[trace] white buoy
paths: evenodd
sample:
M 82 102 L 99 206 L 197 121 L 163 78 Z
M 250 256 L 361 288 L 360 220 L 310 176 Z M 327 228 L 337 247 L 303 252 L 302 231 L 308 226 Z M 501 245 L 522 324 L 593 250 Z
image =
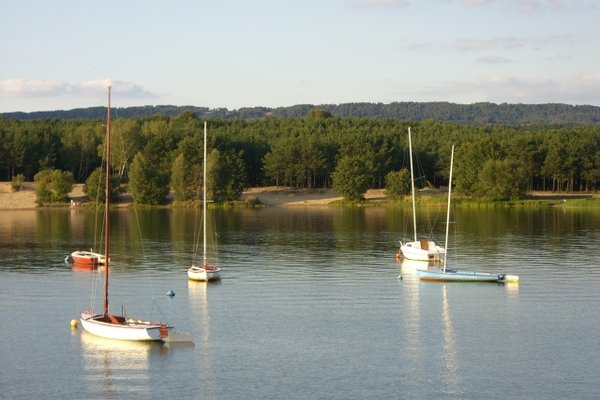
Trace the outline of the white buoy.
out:
M 175 292 L 173 290 L 169 290 L 166 294 L 167 296 L 171 297 L 175 296 Z

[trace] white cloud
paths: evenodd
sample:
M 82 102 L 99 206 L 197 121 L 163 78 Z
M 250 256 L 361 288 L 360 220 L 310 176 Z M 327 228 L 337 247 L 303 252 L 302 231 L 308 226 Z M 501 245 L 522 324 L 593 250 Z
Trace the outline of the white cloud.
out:
M 510 59 L 505 57 L 499 56 L 483 56 L 485 57 L 480 57 L 475 60 L 476 63 L 485 64 L 504 64 L 510 63 L 514 62 Z
M 504 75 L 492 75 L 470 81 L 449 81 L 412 91 L 405 92 L 403 97 L 407 96 L 416 101 L 447 101 L 466 104 L 477 102 L 541 104 L 546 103 L 561 103 L 577 105 L 591 105 L 600 106 L 600 70 L 561 79 L 552 79 L 548 78 L 530 79 Z
M 155 98 L 158 96 L 151 92 L 147 91 L 141 86 L 131 82 L 119 81 L 108 79 L 101 79 L 99 80 L 95 80 L 84 82 L 78 85 L 80 90 L 85 93 L 92 93 L 96 94 L 100 91 L 105 91 L 108 86 L 112 86 L 112 91 L 122 97 L 135 98 Z
M 467 6 L 472 7 L 480 6 L 488 4 L 492 2 L 494 0 L 462 0 L 462 3 Z
M 361 0 L 356 3 L 359 7 L 369 8 L 376 7 L 393 7 L 395 8 L 400 7 L 404 7 L 410 5 L 410 0 Z
M 494 75 L 481 80 L 473 88 L 488 94 L 488 100 L 496 99 L 496 101 L 509 102 L 549 103 L 587 104 L 600 105 L 600 71 L 588 74 L 575 76 L 561 80 L 553 79 L 524 79 L 510 76 Z
M 455 47 L 461 51 L 486 51 L 494 49 L 512 49 L 521 48 L 526 46 L 526 42 L 521 39 L 510 37 L 504 38 L 495 38 L 483 40 L 467 39 L 460 40 L 456 42 Z
M 524 13 L 531 13 L 540 12 L 546 10 L 560 11 L 569 8 L 582 8 L 595 9 L 597 5 L 594 0 L 457 0 L 461 5 L 468 7 L 482 7 L 497 4 Z M 454 0 L 445 0 L 449 2 Z
M 61 91 L 68 91 L 69 89 L 68 85 L 58 81 L 34 79 L 36 80 L 28 80 L 20 78 L 17 78 L 0 81 L 0 95 L 8 97 L 46 96 L 51 95 Z
M 7 98 L 29 98 L 70 96 L 74 95 L 85 96 L 96 96 L 100 93 L 104 93 L 108 86 L 113 86 L 113 91 L 126 98 L 155 98 L 159 96 L 151 92 L 147 91 L 141 86 L 131 82 L 117 81 L 106 79 L 93 80 L 77 84 L 73 84 L 59 81 L 35 79 L 29 80 L 21 78 L 17 78 L 0 81 L 0 96 Z

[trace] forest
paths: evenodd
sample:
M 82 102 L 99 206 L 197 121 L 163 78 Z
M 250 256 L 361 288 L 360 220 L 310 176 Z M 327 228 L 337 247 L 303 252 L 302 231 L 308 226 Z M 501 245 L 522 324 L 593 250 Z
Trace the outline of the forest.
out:
M 600 107 L 588 105 L 548 104 L 505 104 L 484 103 L 460 104 L 445 102 L 393 102 L 388 104 L 360 102 L 356 103 L 330 104 L 320 105 L 302 104 L 285 107 L 270 108 L 266 107 L 248 107 L 232 110 L 225 108 L 214 108 L 190 106 L 177 106 L 167 105 L 112 108 L 115 116 L 128 119 L 158 116 L 173 117 L 188 111 L 203 119 L 259 119 L 271 117 L 278 118 L 302 118 L 314 109 L 324 110 L 337 117 L 350 118 L 388 119 L 402 121 L 416 121 L 429 120 L 454 122 L 459 124 L 520 126 L 525 125 L 579 125 L 600 124 Z M 0 114 L 0 118 L 27 120 L 58 119 L 62 120 L 85 119 L 103 119 L 107 111 L 103 106 L 69 110 L 43 111 L 27 113 L 23 112 L 16 112 Z
M 235 200 L 245 187 L 283 185 L 301 188 L 333 188 L 343 193 L 363 193 L 369 188 L 384 188 L 392 173 L 409 168 L 407 131 L 410 126 L 418 187 L 447 185 L 451 148 L 455 144 L 454 177 L 456 191 L 462 195 L 497 200 L 519 198 L 528 190 L 583 192 L 594 192 L 600 180 L 600 125 L 590 124 L 558 126 L 548 125 L 483 125 L 431 120 L 401 120 L 378 118 L 355 118 L 334 116 L 328 110 L 313 108 L 301 118 L 208 119 L 208 156 L 210 192 L 215 201 Z M 159 204 L 169 190 L 174 190 L 180 200 L 197 198 L 201 176 L 203 119 L 189 110 L 172 117 L 159 115 L 134 118 L 117 118 L 112 120 L 111 161 L 113 174 L 143 193 L 137 199 L 148 204 Z M 27 120 L 0 117 L 0 180 L 9 181 L 19 174 L 30 182 L 39 171 L 56 170 L 70 172 L 75 182 L 85 182 L 102 164 L 105 123 L 102 119 L 44 120 Z

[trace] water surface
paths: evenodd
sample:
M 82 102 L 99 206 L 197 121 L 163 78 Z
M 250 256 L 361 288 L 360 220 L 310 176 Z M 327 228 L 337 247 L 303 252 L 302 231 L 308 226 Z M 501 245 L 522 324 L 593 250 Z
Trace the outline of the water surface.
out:
M 519 285 L 419 283 L 413 265 L 403 265 L 395 260 L 399 239 L 412 237 L 410 210 L 378 208 L 354 209 L 323 208 L 266 209 L 254 210 L 218 210 L 210 214 L 209 228 L 218 227 L 218 235 L 210 237 L 212 255 L 217 250 L 224 277 L 220 283 L 210 284 L 188 281 L 185 272 L 192 259 L 195 212 L 182 210 L 159 210 L 134 213 L 127 210 L 113 210 L 112 243 L 111 308 L 138 317 L 165 319 L 196 337 L 193 345 L 134 344 L 103 340 L 68 326 L 84 308 L 100 305 L 97 293 L 101 272 L 67 267 L 62 260 L 72 249 L 89 249 L 95 230 L 94 214 L 81 210 L 0 211 L 0 310 L 5 334 L 0 352 L 2 367 L 0 375 L 1 398 L 18 399 L 208 398 L 213 399 L 284 398 L 361 399 L 365 398 L 526 399 L 597 398 L 600 366 L 598 331 L 600 327 L 600 269 L 596 249 L 600 239 L 600 213 L 588 210 L 455 210 L 450 231 L 449 265 L 486 272 L 505 272 L 521 276 Z M 445 216 L 437 209 L 419 213 L 419 231 L 443 242 Z M 170 288 L 177 294 L 172 299 L 165 295 Z

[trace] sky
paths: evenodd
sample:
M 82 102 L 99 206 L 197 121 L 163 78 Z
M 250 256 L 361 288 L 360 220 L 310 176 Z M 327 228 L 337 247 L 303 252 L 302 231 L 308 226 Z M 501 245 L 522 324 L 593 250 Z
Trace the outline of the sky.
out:
M 154 105 L 184 105 L 235 110 L 245 107 L 285 107 L 300 104 L 337 104 L 357 102 L 383 103 L 444 101 L 463 104 L 482 102 L 539 104 L 552 103 L 600 106 L 600 0 L 157 0 L 22 0 L 0 0 L 0 112 L 65 110 L 106 105 L 106 88 L 112 84 L 112 106 L 119 107 Z

